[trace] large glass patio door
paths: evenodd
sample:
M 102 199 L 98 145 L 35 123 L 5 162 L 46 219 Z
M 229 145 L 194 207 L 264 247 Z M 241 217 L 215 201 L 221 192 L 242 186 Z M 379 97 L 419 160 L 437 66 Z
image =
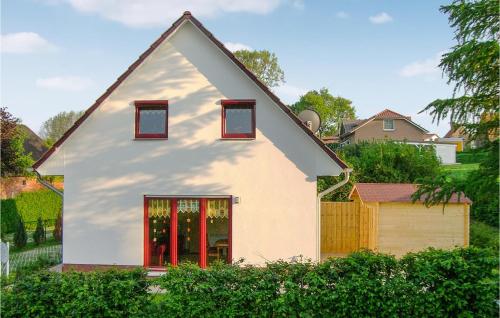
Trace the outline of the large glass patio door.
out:
M 170 264 L 175 265 L 184 262 L 198 263 L 202 268 L 216 261 L 231 262 L 231 197 L 199 198 L 152 197 L 146 196 L 144 202 L 144 267 L 162 268 Z

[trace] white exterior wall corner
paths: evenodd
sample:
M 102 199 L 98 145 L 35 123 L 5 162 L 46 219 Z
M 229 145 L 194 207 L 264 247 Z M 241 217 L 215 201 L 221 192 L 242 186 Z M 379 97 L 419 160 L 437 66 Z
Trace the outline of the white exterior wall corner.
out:
M 241 203 L 233 206 L 233 259 L 243 258 L 250 263 L 261 264 L 268 260 L 284 259 L 299 255 L 315 259 L 316 245 L 316 179 L 317 175 L 339 175 L 342 169 L 226 56 L 191 23 L 185 22 L 170 38 L 166 40 L 122 83 L 38 169 L 43 174 L 62 174 L 65 178 L 63 264 L 100 264 L 143 265 L 143 195 L 233 195 L 241 198 Z M 221 99 L 241 99 L 256 99 L 256 140 L 237 141 L 221 140 Z M 134 140 L 134 100 L 169 99 L 169 140 Z
M 455 164 L 456 162 L 456 146 L 455 144 L 443 143 L 426 143 L 412 142 L 408 142 L 408 144 L 427 146 L 431 145 L 435 148 L 436 154 L 436 155 L 440 160 L 442 164 Z

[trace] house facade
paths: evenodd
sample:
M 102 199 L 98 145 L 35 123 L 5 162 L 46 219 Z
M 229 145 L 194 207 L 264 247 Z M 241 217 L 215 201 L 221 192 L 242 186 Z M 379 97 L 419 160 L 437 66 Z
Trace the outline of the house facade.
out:
M 269 260 L 284 259 L 299 255 L 319 260 L 319 219 L 316 184 L 318 176 L 339 176 L 347 166 L 331 151 L 274 95 L 187 11 L 96 101 L 75 124 L 33 167 L 42 175 L 64 175 L 63 248 L 63 268 L 90 268 L 113 265 L 158 268 L 186 261 L 195 262 L 204 267 L 217 260 L 230 262 L 242 258 L 248 263 L 261 264 Z
M 427 130 L 411 120 L 411 117 L 402 115 L 386 108 L 385 110 L 367 119 L 346 120 L 342 122 L 339 135 L 339 141 L 341 145 L 356 143 L 363 141 L 381 140 L 412 141 L 426 141 L 432 137 Z

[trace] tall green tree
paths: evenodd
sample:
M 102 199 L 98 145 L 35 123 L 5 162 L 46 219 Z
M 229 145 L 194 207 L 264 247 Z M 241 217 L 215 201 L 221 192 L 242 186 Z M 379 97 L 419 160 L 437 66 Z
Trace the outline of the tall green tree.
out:
M 458 43 L 451 48 L 449 52 L 443 55 L 439 66 L 448 78 L 448 83 L 454 85 L 454 91 L 452 97 L 445 99 L 438 99 L 430 103 L 423 111 L 430 111 L 436 122 L 448 118 L 455 124 L 463 127 L 473 137 L 496 133 L 498 127 L 499 105 L 499 31 L 500 25 L 498 0 L 455 0 L 449 5 L 442 6 L 439 10 L 448 15 L 450 26 L 455 29 L 455 39 Z
M 0 112 L 1 150 L 1 176 L 24 175 L 27 173 L 26 169 L 32 165 L 33 161 L 30 153 L 26 153 L 24 146 L 24 141 L 26 136 L 22 129 L 19 129 L 18 125 L 21 121 L 17 118 L 16 118 L 8 111 L 6 107 L 1 107 Z
M 279 64 L 277 56 L 273 53 L 266 50 L 256 50 L 252 51 L 248 50 L 239 50 L 233 53 L 249 70 L 253 72 L 260 81 L 270 88 L 278 86 L 285 82 L 284 73 Z
M 498 226 L 498 176 L 499 172 L 498 163 L 498 129 L 499 107 L 499 45 L 498 40 L 500 35 L 499 4 L 497 0 L 455 0 L 449 5 L 442 6 L 440 10 L 449 16 L 449 23 L 455 30 L 455 37 L 457 44 L 447 53 L 443 57 L 440 64 L 444 74 L 449 77 L 449 83 L 454 85 L 454 92 L 451 98 L 434 100 L 423 111 L 430 111 L 436 121 L 449 117 L 452 122 L 464 127 L 465 132 L 474 138 L 482 137 L 486 142 L 494 140 L 484 148 L 491 154 L 480 164 L 480 170 L 470 173 L 466 180 L 462 180 L 443 174 L 422 179 L 420 188 L 414 195 L 415 200 L 423 196 L 427 205 L 433 205 L 448 201 L 454 193 L 464 193 L 473 199 L 472 212 L 473 217 Z
M 61 112 L 54 116 L 50 118 L 43 123 L 39 133 L 41 138 L 44 139 L 47 145 L 50 146 L 60 138 L 61 138 L 64 133 L 83 115 L 84 111 L 70 111 L 68 112 Z
M 331 94 L 327 88 L 321 88 L 319 91 L 313 90 L 300 97 L 300 100 L 291 106 L 292 109 L 295 114 L 299 114 L 302 110 L 309 109 L 315 110 L 319 115 L 321 119 L 321 125 L 319 131 L 320 136 L 328 136 L 337 134 L 339 126 L 343 119 L 355 119 L 355 108 L 350 100 L 339 96 L 337 98 Z

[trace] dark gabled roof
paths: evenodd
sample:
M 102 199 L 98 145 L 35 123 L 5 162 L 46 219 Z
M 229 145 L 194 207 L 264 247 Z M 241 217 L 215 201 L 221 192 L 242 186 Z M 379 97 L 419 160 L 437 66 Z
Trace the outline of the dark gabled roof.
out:
M 362 202 L 412 202 L 412 195 L 417 191 L 418 185 L 406 183 L 356 183 L 351 191 L 349 198 L 352 198 L 353 194 L 357 192 Z M 462 193 L 460 195 L 454 194 L 450 197 L 449 203 L 463 203 L 472 204 L 471 200 Z M 418 201 L 422 203 L 422 200 Z
M 21 132 L 25 134 L 25 139 L 23 145 L 26 153 L 31 153 L 32 160 L 37 160 L 49 149 L 45 145 L 42 139 L 27 126 L 22 124 L 17 126 Z
M 353 120 L 345 120 L 342 122 L 343 128 L 343 134 L 345 134 L 349 133 L 353 130 L 358 126 L 362 124 L 367 120 L 364 119 L 357 119 Z
M 230 51 L 218 40 L 187 10 L 179 19 L 174 22 L 170 28 L 166 31 L 142 54 L 139 57 L 96 101 L 57 142 L 34 164 L 32 168 L 36 169 L 77 129 L 104 100 L 133 72 L 149 55 L 185 21 L 190 21 L 202 32 L 253 81 L 256 85 L 260 87 L 264 93 L 274 101 L 307 135 L 333 160 L 343 169 L 348 167 L 343 161 L 339 159 L 333 151 L 329 148 L 310 130 L 300 120 L 286 105 L 282 103 L 280 99 L 270 91 L 268 87 L 264 84 L 234 56 L 234 54 Z

